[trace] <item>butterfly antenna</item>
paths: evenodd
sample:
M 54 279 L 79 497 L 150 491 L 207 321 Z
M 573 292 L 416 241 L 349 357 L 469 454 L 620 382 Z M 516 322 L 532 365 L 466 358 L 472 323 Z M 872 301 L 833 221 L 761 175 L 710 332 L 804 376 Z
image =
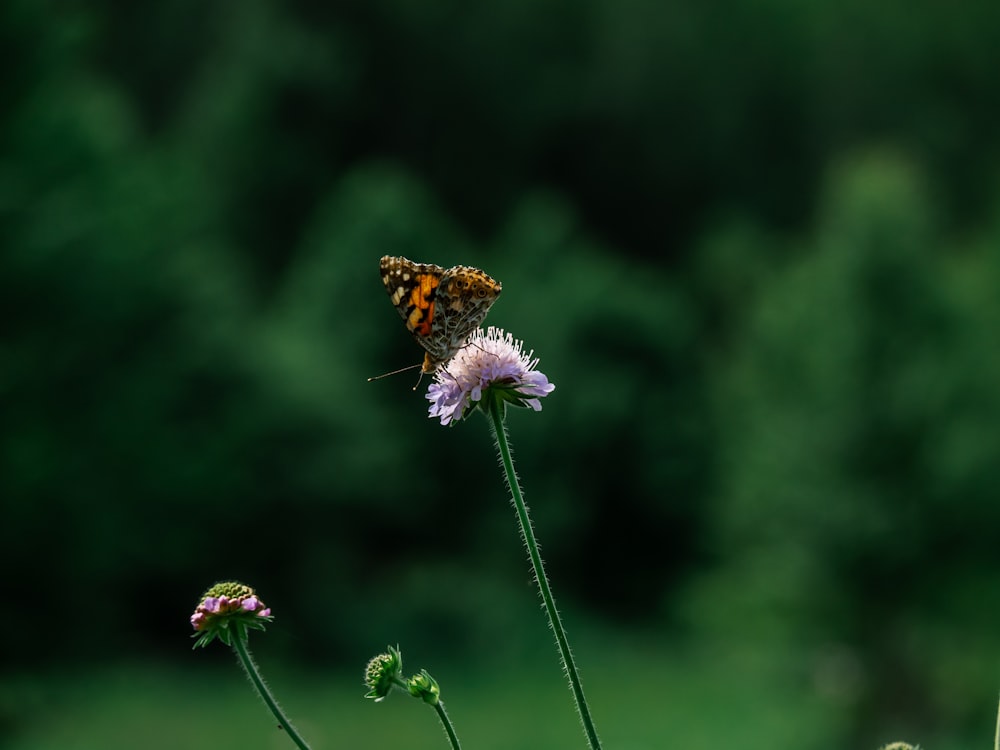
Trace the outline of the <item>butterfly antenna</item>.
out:
M 421 371 L 418 375 L 418 379 L 416 383 L 413 387 L 412 390 L 415 392 L 419 386 L 422 379 L 424 373 L 422 369 L 421 370 Z M 413 369 L 411 368 L 406 368 L 409 369 Z
M 421 362 L 413 365 L 402 368 L 371 377 L 367 378 L 367 382 L 371 382 L 380 379 L 414 369 L 422 366 Z M 414 390 L 417 389 L 415 385 Z M 418 380 L 418 386 L 419 384 L 419 378 Z

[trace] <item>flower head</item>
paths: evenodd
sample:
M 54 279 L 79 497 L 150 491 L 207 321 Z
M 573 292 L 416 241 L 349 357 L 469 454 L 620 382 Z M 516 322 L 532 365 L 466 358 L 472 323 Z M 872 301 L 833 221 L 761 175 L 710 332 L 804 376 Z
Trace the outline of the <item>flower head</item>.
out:
M 422 669 L 420 673 L 413 675 L 407 682 L 407 688 L 412 696 L 420 698 L 426 703 L 436 706 L 440 701 L 440 688 L 437 682 L 427 671 Z
M 378 702 L 386 698 L 393 686 L 402 680 L 400 676 L 402 668 L 402 659 L 399 649 L 388 646 L 387 653 L 378 654 L 368 662 L 365 672 L 365 685 L 369 688 L 369 692 L 365 694 L 365 698 L 371 698 Z
M 190 619 L 197 640 L 194 647 L 205 647 L 216 638 L 231 646 L 233 634 L 245 641 L 248 629 L 265 630 L 265 624 L 272 621 L 271 610 L 264 605 L 252 588 L 239 582 L 230 581 L 216 584 L 205 592 Z
M 481 328 L 472 333 L 466 344 L 445 367 L 438 370 L 426 396 L 431 403 L 428 416 L 440 419 L 442 425 L 446 425 L 459 420 L 476 407 L 486 408 L 493 398 L 501 403 L 541 410 L 540 399 L 553 391 L 555 387 L 542 372 L 535 370 L 539 360 L 533 357 L 533 351 L 523 352 L 523 341 L 513 339 L 512 335 L 492 326 L 484 333 Z

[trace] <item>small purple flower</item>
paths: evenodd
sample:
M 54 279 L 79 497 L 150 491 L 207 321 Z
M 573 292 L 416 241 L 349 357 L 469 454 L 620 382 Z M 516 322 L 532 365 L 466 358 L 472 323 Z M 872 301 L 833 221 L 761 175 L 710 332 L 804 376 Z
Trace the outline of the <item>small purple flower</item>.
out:
M 535 370 L 539 360 L 533 356 L 533 351 L 523 352 L 523 341 L 513 339 L 512 335 L 492 326 L 484 333 L 481 328 L 474 331 L 463 348 L 442 368 L 438 369 L 425 397 L 430 401 L 429 416 L 440 419 L 442 425 L 447 425 L 463 418 L 469 411 L 490 401 L 484 395 L 491 395 L 504 402 L 541 411 L 540 399 L 553 391 L 555 387 L 542 372 Z
M 195 646 L 205 646 L 217 637 L 230 646 L 233 631 L 244 640 L 248 629 L 264 630 L 264 623 L 272 621 L 271 612 L 250 587 L 240 583 L 231 581 L 216 584 L 205 592 L 189 621 L 196 632 L 197 639 Z
M 257 612 L 259 616 L 265 616 L 269 615 L 270 611 L 256 595 L 252 595 L 241 603 L 241 606 L 244 611 L 251 612 Z

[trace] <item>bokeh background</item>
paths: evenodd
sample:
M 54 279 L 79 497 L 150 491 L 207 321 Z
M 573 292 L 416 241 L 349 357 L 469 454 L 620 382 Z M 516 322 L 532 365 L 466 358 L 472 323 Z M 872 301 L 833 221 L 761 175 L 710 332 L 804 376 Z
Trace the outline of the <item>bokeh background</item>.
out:
M 8 0 L 0 11 L 0 555 L 5 616 L 0 621 L 0 744 L 14 748 L 287 747 L 222 647 L 192 654 L 187 619 L 203 589 L 222 578 L 254 584 L 279 619 L 253 646 L 277 693 L 316 747 L 376 747 L 404 736 L 412 748 L 444 746 L 432 713 L 401 695 L 379 705 L 361 700 L 363 663 L 388 643 L 400 644 L 408 667 L 437 675 L 461 737 L 472 748 L 584 746 L 533 589 L 484 419 L 445 428 L 430 420 L 410 373 L 368 384 L 365 378 L 421 360 L 379 282 L 379 256 L 482 267 L 505 286 L 488 320 L 524 338 L 557 388 L 540 413 L 511 413 L 510 437 L 547 562 L 607 748 L 865 748 L 902 738 L 936 750 L 988 745 L 1000 686 L 1000 335 L 1000 4 L 765 0 L 510 0 L 492 3 L 403 0 L 85 3 Z

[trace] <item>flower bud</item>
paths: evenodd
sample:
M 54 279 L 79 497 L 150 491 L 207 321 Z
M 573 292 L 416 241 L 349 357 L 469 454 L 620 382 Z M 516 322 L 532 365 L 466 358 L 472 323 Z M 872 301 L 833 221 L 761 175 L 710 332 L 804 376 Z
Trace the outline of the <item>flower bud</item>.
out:
M 421 672 L 410 678 L 407 683 L 407 688 L 412 696 L 421 698 L 426 703 L 435 706 L 439 703 L 440 697 L 440 689 L 438 684 L 434 678 L 425 670 L 421 670 Z
M 377 702 L 384 700 L 387 696 L 394 684 L 401 683 L 402 660 L 400 651 L 388 645 L 388 652 L 376 655 L 368 662 L 365 672 L 365 685 L 370 689 L 364 696 L 373 699 Z
M 190 619 L 197 640 L 194 647 L 204 647 L 216 638 L 231 646 L 233 634 L 245 642 L 248 629 L 265 630 L 265 624 L 272 621 L 271 611 L 259 598 L 251 587 L 235 581 L 228 581 L 215 584 L 205 592 Z

